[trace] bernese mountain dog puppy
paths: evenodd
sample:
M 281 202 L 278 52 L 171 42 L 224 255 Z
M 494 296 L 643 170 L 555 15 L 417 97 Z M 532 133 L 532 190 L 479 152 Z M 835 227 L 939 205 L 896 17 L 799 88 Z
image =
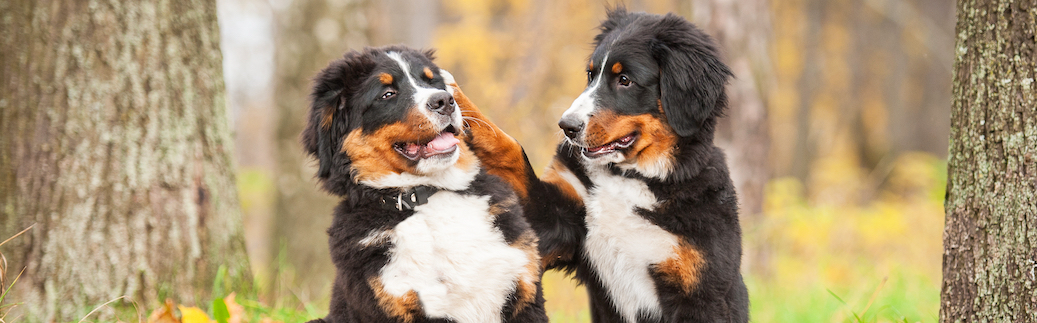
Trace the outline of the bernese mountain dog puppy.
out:
M 748 293 L 740 273 L 741 239 L 736 195 L 722 151 L 713 144 L 716 123 L 728 104 L 724 88 L 732 72 L 719 58 L 717 47 L 710 37 L 680 16 L 631 13 L 619 8 L 610 11 L 594 41 L 596 46 L 587 65 L 587 86 L 558 122 L 566 137 L 542 178 L 536 178 L 519 144 L 490 122 L 462 95 L 455 95 L 466 117 L 488 121 L 473 123 L 469 143 L 492 174 L 496 174 L 515 187 L 529 221 L 540 237 L 539 246 L 545 267 L 568 271 L 587 287 L 593 322 L 748 322 Z
M 525 220 L 518 199 L 511 186 L 498 177 L 487 173 L 464 141 L 462 116 L 443 78 L 453 79 L 433 63 L 432 51 L 422 52 L 398 46 L 350 51 L 316 75 L 310 117 L 301 137 L 305 150 L 319 161 L 318 180 L 326 191 L 343 199 L 334 211 L 334 222 L 328 230 L 331 257 L 337 269 L 328 316 L 312 322 L 342 323 L 347 322 L 547 322 L 540 282 L 541 268 L 536 235 Z

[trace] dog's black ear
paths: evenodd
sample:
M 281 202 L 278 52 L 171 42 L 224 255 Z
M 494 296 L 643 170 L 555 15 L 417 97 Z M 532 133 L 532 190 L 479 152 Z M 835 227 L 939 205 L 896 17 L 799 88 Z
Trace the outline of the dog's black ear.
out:
M 686 137 L 698 132 L 710 118 L 722 115 L 727 104 L 725 86 L 732 74 L 729 68 L 720 60 L 718 51 L 713 39 L 683 18 L 669 13 L 656 25 L 655 38 L 650 43 L 651 50 L 660 67 L 660 94 L 663 111 L 672 127 L 679 136 Z
M 351 130 L 350 119 L 351 108 L 347 99 L 358 90 L 363 78 L 370 74 L 374 64 L 369 55 L 354 51 L 345 54 L 343 58 L 332 62 L 315 76 L 313 89 L 310 96 L 311 102 L 309 120 L 301 135 L 301 141 L 306 151 L 312 156 L 317 158 L 319 163 L 318 178 L 325 182 L 336 173 L 347 174 L 349 169 L 338 169 L 349 164 L 348 156 L 339 153 L 343 138 Z M 333 183 L 324 182 L 326 188 Z

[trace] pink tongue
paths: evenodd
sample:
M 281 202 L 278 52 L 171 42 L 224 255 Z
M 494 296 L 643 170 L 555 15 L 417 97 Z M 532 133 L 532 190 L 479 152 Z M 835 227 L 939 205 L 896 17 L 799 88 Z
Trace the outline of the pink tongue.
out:
M 456 138 L 449 132 L 444 131 L 437 137 L 427 144 L 427 147 L 433 150 L 438 151 L 442 151 L 450 148 L 454 146 L 459 143 L 459 140 Z
M 415 144 L 410 143 L 412 144 L 408 144 L 405 148 L 407 154 L 414 155 L 418 154 L 419 151 L 421 147 Z

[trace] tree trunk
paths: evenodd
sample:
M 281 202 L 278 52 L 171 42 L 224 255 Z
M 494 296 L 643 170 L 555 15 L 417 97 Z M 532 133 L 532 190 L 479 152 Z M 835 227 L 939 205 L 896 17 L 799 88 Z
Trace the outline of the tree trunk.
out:
M 359 49 L 368 44 L 367 16 L 369 4 L 363 0 L 294 0 L 289 7 L 276 8 L 275 53 L 276 76 L 274 85 L 278 114 L 276 135 L 277 199 L 274 230 L 276 253 L 280 259 L 271 296 L 290 296 L 306 302 L 321 298 L 331 292 L 329 287 L 335 272 L 329 256 L 327 230 L 331 223 L 333 207 L 340 201 L 320 190 L 315 179 L 316 163 L 306 156 L 299 142 L 299 135 L 304 125 L 308 109 L 313 76 L 330 62 L 341 57 L 348 49 Z M 369 12 L 376 17 L 378 12 Z
M 1037 176 L 1037 85 L 1034 80 L 1037 73 L 1037 4 L 1033 1 L 986 0 L 959 0 L 951 125 L 948 177 L 940 322 L 1037 322 Z
M 76 321 L 102 303 L 124 296 L 123 301 L 112 303 L 126 309 L 132 300 L 147 310 L 167 296 L 180 302 L 203 304 L 218 295 L 209 294 L 218 275 L 226 287 L 247 291 L 251 283 L 230 153 L 232 149 L 226 113 L 215 5 L 213 0 L 183 0 L 147 2 L 22 0 L 0 2 L 0 46 L 0 153 L 0 237 L 6 238 L 35 222 L 35 229 L 3 246 L 11 278 L 24 266 L 25 272 L 4 302 L 22 304 L 16 307 L 30 321 Z M 109 321 L 117 311 L 104 306 L 97 315 Z
M 766 95 L 773 78 L 773 70 L 770 59 L 770 0 L 693 0 L 694 21 L 716 37 L 735 76 L 728 88 L 729 98 L 728 116 L 722 119 L 718 128 L 718 143 L 727 153 L 732 177 L 738 192 L 740 216 L 744 226 L 750 227 L 758 222 L 763 212 L 764 188 L 770 178 L 769 161 L 770 138 L 768 125 Z M 755 270 L 766 271 L 770 251 L 763 245 L 746 247 L 746 267 Z

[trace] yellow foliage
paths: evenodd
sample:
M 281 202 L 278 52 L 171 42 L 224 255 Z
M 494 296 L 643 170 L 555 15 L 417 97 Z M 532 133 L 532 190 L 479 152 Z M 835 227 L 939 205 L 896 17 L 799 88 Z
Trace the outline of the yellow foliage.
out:
M 196 307 L 186 307 L 182 305 L 178 306 L 182 316 L 181 323 L 209 323 L 214 321 L 210 319 L 204 311 Z

